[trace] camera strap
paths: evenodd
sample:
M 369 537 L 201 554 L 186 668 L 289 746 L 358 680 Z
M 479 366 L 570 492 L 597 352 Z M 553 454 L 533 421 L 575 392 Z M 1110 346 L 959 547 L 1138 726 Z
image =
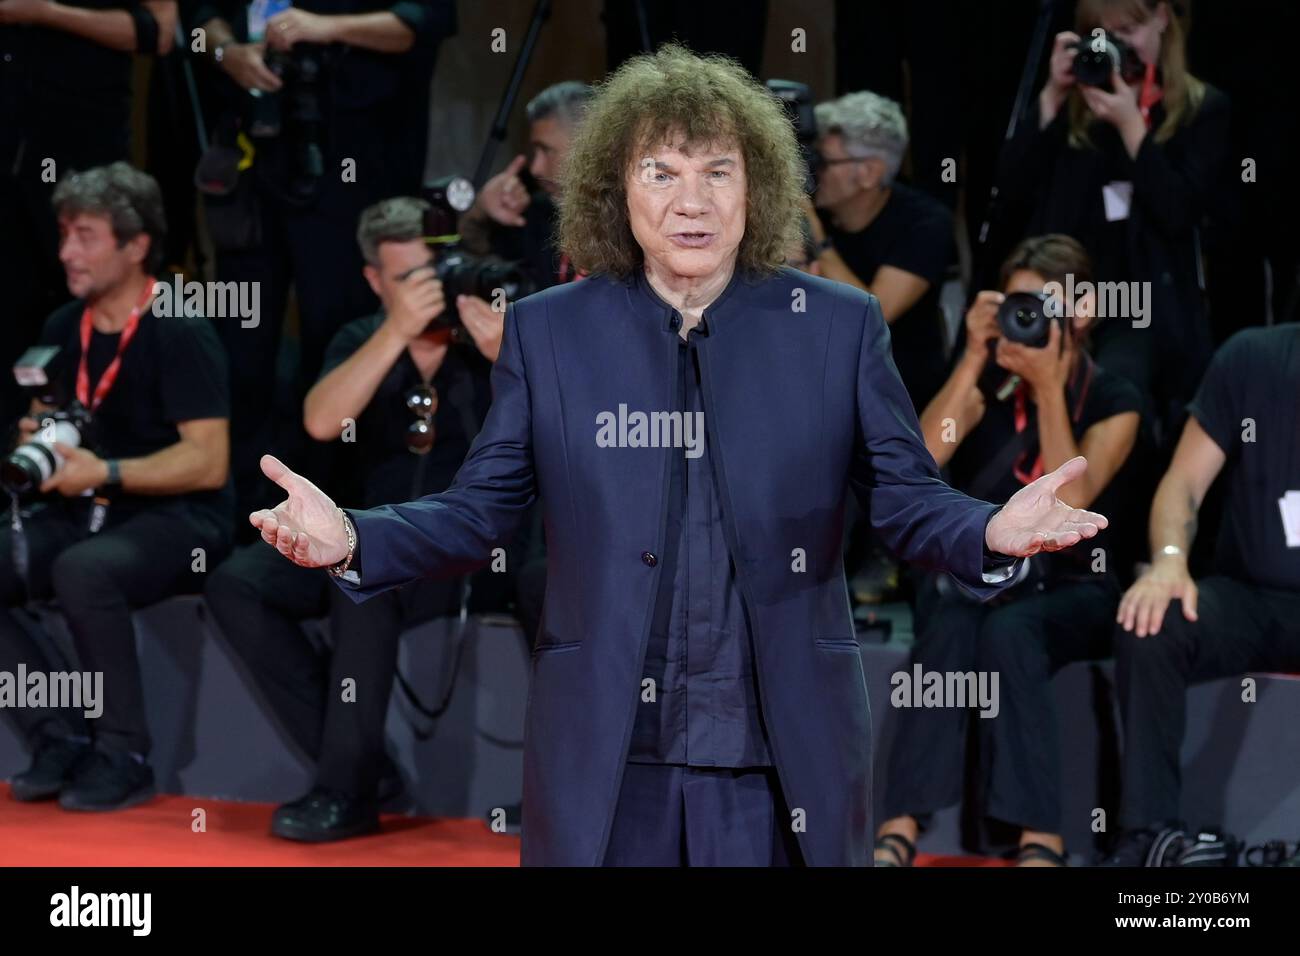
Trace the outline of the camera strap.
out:
M 121 333 L 116 356 L 100 376 L 92 397 L 90 393 L 88 367 L 88 358 L 92 329 L 92 306 L 88 304 L 83 312 L 80 329 L 81 350 L 76 381 L 77 400 L 92 413 L 96 411 L 113 386 L 120 369 L 123 354 L 136 333 L 143 310 L 153 295 L 155 280 L 153 276 L 147 276 L 144 290 L 138 303 L 132 310 Z
M 11 491 L 11 541 L 12 559 L 16 574 L 29 592 L 28 579 L 30 562 L 28 542 L 26 538 L 22 518 L 19 496 L 16 492 Z

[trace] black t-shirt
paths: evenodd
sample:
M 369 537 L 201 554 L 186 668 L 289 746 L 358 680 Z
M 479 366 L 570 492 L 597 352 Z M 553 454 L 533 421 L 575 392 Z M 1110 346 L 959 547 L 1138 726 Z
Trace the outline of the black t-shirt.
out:
M 894 183 L 886 205 L 865 229 L 851 234 L 832 225 L 829 214 L 821 214 L 828 235 L 839 254 L 860 279 L 870 285 L 879 267 L 892 266 L 927 280 L 929 288 L 916 304 L 890 325 L 894 361 L 918 411 L 922 410 L 942 385 L 945 375 L 945 335 L 938 297 L 949 266 L 956 259 L 951 212 L 930 195 L 901 183 Z
M 984 396 L 986 410 L 980 422 L 960 444 L 949 463 L 953 487 L 996 503 L 1004 503 L 1024 486 L 1011 464 L 990 484 L 981 479 L 981 488 L 971 487 L 991 463 L 998 460 L 1004 449 L 1016 436 L 1016 402 L 1014 396 L 1000 402 L 995 395 L 1009 373 L 990 362 L 980 380 L 979 386 Z M 1089 360 L 1086 365 L 1081 361 L 1067 389 L 1067 401 L 1072 423 L 1072 435 L 1078 442 L 1090 427 L 1108 418 L 1127 412 L 1141 412 L 1143 405 L 1141 393 L 1127 379 L 1109 372 Z M 1054 573 L 1091 574 L 1092 554 L 1095 548 L 1109 549 L 1109 528 L 1084 545 L 1044 556 Z M 1120 472 L 1089 507 L 1113 520 L 1121 513 L 1128 513 L 1125 500 L 1126 490 Z M 1037 436 L 1037 405 L 1030 400 L 1026 405 L 1026 428 L 1032 436 Z M 1022 472 L 1029 473 L 1040 449 L 1036 441 L 1021 465 Z M 1108 560 L 1107 571 L 1117 570 Z
M 102 458 L 142 458 L 176 443 L 180 438 L 176 423 L 192 420 L 229 417 L 229 378 L 226 354 L 208 320 L 189 316 L 160 318 L 147 309 L 124 353 L 115 383 L 94 414 L 86 444 Z M 81 353 L 80 326 L 85 303 L 77 299 L 53 312 L 43 327 L 40 343 L 60 346 L 53 373 L 66 397 L 75 397 L 77 371 Z M 113 495 L 113 511 L 119 514 L 165 503 L 184 503 L 227 527 L 232 527 L 234 503 L 233 486 L 229 479 L 222 489 L 193 491 L 177 495 L 138 495 L 119 491 Z M 92 332 L 87 361 L 90 394 L 94 392 L 102 374 L 117 353 L 121 335 Z
M 23 165 L 30 171 L 47 156 L 79 169 L 127 158 L 132 85 L 132 55 L 65 31 L 29 25 L 0 27 L 0 168 L 11 169 L 20 143 L 25 141 Z M 128 10 L 139 5 L 139 0 L 64 0 L 70 6 L 96 11 Z M 58 168 L 60 178 L 71 170 Z
M 447 489 L 466 455 L 490 404 L 490 363 L 469 346 L 452 345 L 432 380 L 439 399 L 434 418 L 435 441 L 430 453 L 419 455 L 408 449 L 405 437 L 417 416 L 407 408 L 406 397 L 424 381 L 409 351 L 404 351 L 381 382 L 371 400 L 356 421 L 355 442 L 343 442 L 360 456 L 364 508 L 406 501 Z M 322 378 L 353 355 L 372 336 L 385 319 L 382 313 L 352 321 L 342 327 L 330 342 L 322 368 Z
M 1215 558 L 1220 573 L 1263 587 L 1293 590 L 1300 588 L 1300 547 L 1287 547 L 1279 502 L 1288 491 L 1300 491 L 1300 324 L 1290 323 L 1267 328 L 1251 328 L 1233 335 L 1217 352 L 1188 411 L 1226 455 L 1225 499 Z

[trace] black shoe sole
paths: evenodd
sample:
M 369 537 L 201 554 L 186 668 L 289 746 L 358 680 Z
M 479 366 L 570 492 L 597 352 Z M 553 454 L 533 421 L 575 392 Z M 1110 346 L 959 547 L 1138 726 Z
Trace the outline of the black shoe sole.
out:
M 10 781 L 11 796 L 15 800 L 21 802 L 36 802 L 57 798 L 65 785 L 62 783 L 40 787 L 35 787 L 20 783 L 16 781 Z
M 150 786 L 134 792 L 124 800 L 110 805 L 84 803 L 79 801 L 74 791 L 66 790 L 60 795 L 59 802 L 62 809 L 71 811 L 86 812 L 109 812 L 127 809 L 144 803 L 152 799 L 158 794 L 155 785 Z
M 381 828 L 379 820 L 368 820 L 347 826 L 325 830 L 289 824 L 273 822 L 271 828 L 271 834 L 280 838 L 297 842 L 312 843 L 323 843 L 334 842 L 380 832 Z

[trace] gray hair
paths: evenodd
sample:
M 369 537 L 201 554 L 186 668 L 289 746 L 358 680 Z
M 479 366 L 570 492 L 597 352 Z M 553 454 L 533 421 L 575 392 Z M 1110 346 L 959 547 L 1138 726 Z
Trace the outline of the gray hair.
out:
M 163 264 L 166 222 L 161 191 L 154 177 L 122 161 L 73 173 L 57 185 L 51 197 L 56 216 L 74 217 L 81 214 L 107 217 L 119 248 L 143 233 L 149 235 L 150 243 L 144 266 L 148 274 L 156 274 Z
M 836 133 L 842 137 L 847 155 L 856 158 L 881 158 L 886 166 L 884 185 L 891 185 L 897 174 L 908 146 L 908 132 L 906 120 L 898 103 L 870 91 L 858 91 L 816 106 L 815 113 L 819 134 Z
M 527 119 L 531 124 L 553 116 L 566 126 L 575 126 L 582 118 L 587 104 L 594 92 L 590 85 L 577 81 L 564 81 L 551 85 L 543 90 L 528 103 L 525 109 Z
M 424 200 L 411 197 L 393 197 L 379 202 L 365 209 L 360 216 L 357 229 L 357 241 L 365 262 L 377 268 L 380 264 L 378 249 L 383 242 L 405 242 L 423 238 L 424 232 L 423 226 L 424 214 L 432 207 Z

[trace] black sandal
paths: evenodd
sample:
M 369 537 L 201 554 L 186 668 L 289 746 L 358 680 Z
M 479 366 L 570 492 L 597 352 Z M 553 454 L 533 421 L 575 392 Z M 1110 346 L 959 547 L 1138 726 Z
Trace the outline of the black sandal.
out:
M 1068 866 L 1068 854 L 1061 854 L 1040 843 L 1030 842 L 1019 847 L 1016 857 L 1016 866 L 1022 865 L 1031 860 L 1041 860 L 1047 862 L 1052 866 L 1063 867 Z
M 875 842 L 873 852 L 874 867 L 912 867 L 917 851 L 915 844 L 899 834 L 889 833 L 878 838 Z M 893 855 L 897 862 L 883 862 L 874 859 L 874 851 L 885 851 Z

